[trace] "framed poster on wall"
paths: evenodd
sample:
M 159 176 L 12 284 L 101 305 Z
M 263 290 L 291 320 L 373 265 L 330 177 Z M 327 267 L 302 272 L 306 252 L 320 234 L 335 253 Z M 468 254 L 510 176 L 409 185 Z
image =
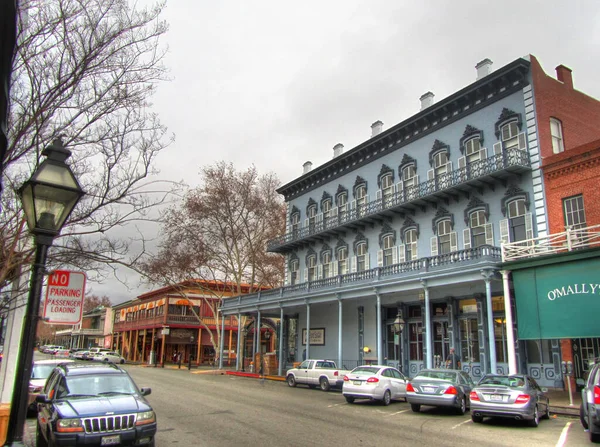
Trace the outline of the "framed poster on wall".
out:
M 325 346 L 325 328 L 311 328 L 310 333 L 310 346 Z M 302 345 L 306 345 L 306 327 L 302 331 Z

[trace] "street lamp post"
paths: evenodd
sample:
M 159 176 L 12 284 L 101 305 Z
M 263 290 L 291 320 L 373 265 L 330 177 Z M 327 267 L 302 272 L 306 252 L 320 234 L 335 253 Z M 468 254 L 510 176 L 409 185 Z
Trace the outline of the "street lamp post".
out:
M 54 239 L 60 232 L 70 214 L 84 193 L 70 168 L 65 162 L 72 153 L 63 146 L 61 139 L 57 139 L 42 152 L 46 158 L 27 182 L 18 190 L 29 229 L 35 235 L 36 252 L 30 280 L 30 288 L 25 311 L 24 319 L 15 371 L 15 378 L 7 436 L 7 446 L 23 446 L 23 434 L 28 404 L 29 381 L 31 377 L 35 337 L 47 252 Z
M 396 318 L 392 325 L 392 330 L 394 334 L 398 336 L 399 366 L 399 370 L 402 371 L 403 367 L 402 357 L 401 344 L 401 334 L 403 330 L 405 325 L 405 321 L 403 320 L 401 311 L 398 311 Z

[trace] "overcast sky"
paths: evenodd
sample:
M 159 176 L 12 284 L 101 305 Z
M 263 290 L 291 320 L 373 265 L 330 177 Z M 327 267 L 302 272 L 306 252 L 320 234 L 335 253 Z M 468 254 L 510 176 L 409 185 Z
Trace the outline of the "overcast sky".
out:
M 331 159 L 335 143 L 342 143 L 347 151 L 370 137 L 372 123 L 381 119 L 385 130 L 420 111 L 419 96 L 430 90 L 437 102 L 476 80 L 475 64 L 486 58 L 492 59 L 494 70 L 530 53 L 537 57 L 546 73 L 555 77 L 555 66 L 563 64 L 572 69 L 575 88 L 600 99 L 600 0 L 526 0 L 472 1 L 458 0 L 417 2 L 400 0 L 242 1 L 169 0 L 163 17 L 171 26 L 163 41 L 170 48 L 166 61 L 172 80 L 160 85 L 152 106 L 177 140 L 157 161 L 162 177 L 197 186 L 200 167 L 221 160 L 232 161 L 239 170 L 254 164 L 262 174 L 273 170 L 284 184 L 301 175 L 303 162 L 310 160 L 315 168 Z M 131 276 L 132 291 L 114 284 L 89 284 L 94 294 L 107 294 L 115 303 L 131 299 L 144 291 Z M 138 0 L 139 5 L 151 5 L 151 0 Z

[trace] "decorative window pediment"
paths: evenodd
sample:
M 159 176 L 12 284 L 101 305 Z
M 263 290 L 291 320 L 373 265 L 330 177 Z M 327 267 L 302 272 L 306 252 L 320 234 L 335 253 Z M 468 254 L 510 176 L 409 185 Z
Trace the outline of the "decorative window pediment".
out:
M 356 198 L 356 192 L 359 187 L 364 186 L 366 190 L 367 186 L 367 182 L 362 177 L 358 176 L 357 176 L 354 184 L 353 193 Z
M 309 259 L 314 257 L 316 261 L 316 252 L 311 248 L 309 248 L 305 257 L 305 261 L 308 266 L 309 260 Z
M 483 210 L 485 215 L 486 220 L 489 220 L 489 205 L 477 197 L 473 196 L 467 205 L 466 210 L 465 208 L 464 215 L 465 222 L 469 227 L 469 217 L 472 212 L 479 210 Z
M 503 109 L 495 125 L 495 133 L 497 138 L 500 139 L 501 131 L 501 127 L 505 124 L 511 121 L 516 121 L 517 125 L 520 131 L 522 128 L 522 121 L 521 114 L 515 112 L 507 108 L 503 108 Z
M 295 215 L 298 215 L 298 218 L 300 214 L 300 210 L 295 206 L 293 206 L 290 213 L 290 222 L 294 221 L 293 220 L 293 216 Z
M 442 151 L 446 151 L 447 152 L 447 156 L 449 159 L 450 155 L 449 150 L 449 146 L 441 141 L 436 139 L 429 154 L 429 160 L 430 166 L 434 167 L 434 156 L 438 153 Z
M 384 176 L 391 174 L 392 178 L 392 182 L 394 178 L 394 172 L 391 168 L 384 164 L 383 164 L 381 168 L 380 172 L 378 176 L 378 186 L 381 190 L 381 181 Z
M 404 222 L 400 230 L 401 236 L 403 238 L 406 231 L 414 228 L 416 231 L 417 238 L 418 238 L 420 233 L 419 224 L 409 217 L 407 217 Z
M 358 232 L 354 240 L 353 247 L 354 251 L 354 255 L 357 255 L 358 250 L 358 246 L 363 243 L 366 244 L 366 248 L 368 249 L 368 241 L 366 237 L 360 232 Z
M 454 228 L 454 218 L 453 214 L 448 211 L 444 208 L 443 207 L 439 207 L 433 219 L 432 220 L 432 225 L 433 231 L 437 236 L 437 225 L 440 221 L 448 219 L 450 220 L 450 224 L 452 231 Z
M 401 161 L 398 169 L 399 171 L 399 176 L 401 176 L 402 170 L 405 167 L 409 165 L 414 165 L 416 170 L 416 160 L 405 153 Z
M 313 207 L 317 208 L 316 207 L 317 204 L 315 200 L 311 198 L 309 198 L 306 210 L 307 210 L 307 215 L 310 215 L 309 210 Z
M 382 250 L 384 247 L 383 240 L 385 236 L 391 235 L 393 240 L 393 245 L 396 245 L 396 231 L 391 228 L 389 224 L 385 223 L 384 223 L 382 227 L 381 231 L 379 235 L 379 245 Z
M 293 265 L 296 263 L 296 267 L 299 260 L 299 259 L 296 253 L 294 252 L 292 252 L 289 257 L 288 264 L 289 269 L 292 270 Z
M 324 191 L 321 200 L 321 209 L 323 212 L 323 204 L 328 201 L 332 201 L 332 199 L 331 195 Z
M 336 255 L 336 259 L 338 255 L 340 249 L 345 249 L 347 252 L 348 248 L 348 245 L 342 238 L 338 239 L 335 249 Z
M 340 184 L 339 184 L 338 188 L 336 192 L 335 199 L 335 204 L 338 205 L 339 205 L 339 197 L 343 195 L 347 196 L 346 197 L 346 203 L 348 199 L 348 190 Z
M 329 253 L 331 257 L 332 250 L 331 248 L 328 244 L 324 244 L 320 252 L 320 263 L 324 263 L 324 255 L 327 253 Z
M 514 184 L 510 184 L 504 195 L 504 196 L 501 200 L 501 211 L 504 216 L 506 216 L 507 204 L 513 200 L 518 199 L 523 199 L 526 209 L 529 210 L 530 204 L 529 193 L 523 190 Z
M 461 154 L 464 154 L 465 148 L 465 142 L 473 138 L 479 138 L 481 145 L 483 142 L 483 131 L 480 130 L 470 125 L 467 125 L 464 132 L 462 137 L 460 140 L 460 148 Z

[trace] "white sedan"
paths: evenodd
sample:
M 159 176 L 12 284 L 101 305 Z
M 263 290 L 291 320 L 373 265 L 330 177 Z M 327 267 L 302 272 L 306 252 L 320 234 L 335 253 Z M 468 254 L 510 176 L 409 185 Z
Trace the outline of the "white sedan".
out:
M 408 380 L 402 373 L 395 368 L 381 365 L 365 365 L 356 368 L 344 376 L 343 383 L 342 393 L 348 403 L 352 403 L 357 399 L 367 399 L 380 401 L 385 405 L 389 405 L 392 400 L 400 398 L 406 399 L 406 388 Z
M 117 353 L 115 352 L 99 352 L 95 354 L 94 355 L 93 360 L 96 361 L 116 363 L 123 364 L 125 363 L 125 359 Z

